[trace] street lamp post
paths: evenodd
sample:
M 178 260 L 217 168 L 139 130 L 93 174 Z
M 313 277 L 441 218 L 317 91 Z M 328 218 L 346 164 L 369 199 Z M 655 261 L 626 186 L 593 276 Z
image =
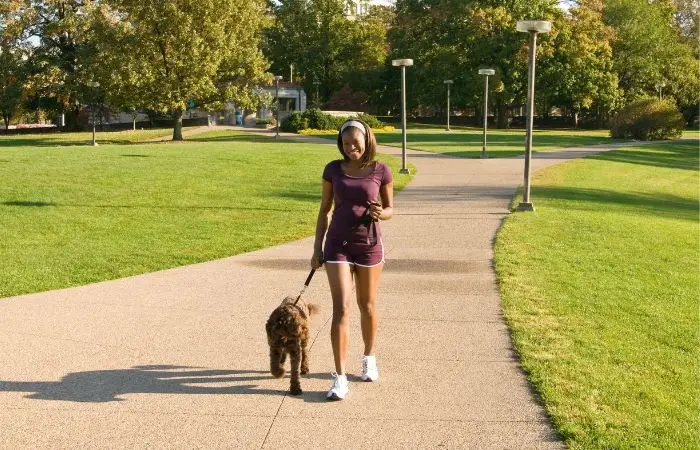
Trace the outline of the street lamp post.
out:
M 282 81 L 282 76 L 277 75 L 272 77 L 275 82 L 276 91 L 275 95 L 276 101 L 276 131 L 275 138 L 279 138 L 279 124 L 280 126 L 279 119 L 279 83 L 281 79 Z
M 481 158 L 487 158 L 486 141 L 487 143 L 487 130 L 488 108 L 488 77 L 495 74 L 495 70 L 491 69 L 481 69 L 477 72 L 481 75 L 484 75 L 485 80 L 484 91 L 483 121 L 483 143 L 482 147 Z
M 315 85 L 316 91 L 316 98 L 315 105 L 316 107 L 320 107 L 320 100 L 319 91 L 319 87 L 321 83 L 318 79 L 318 78 L 315 77 L 313 83 Z
M 413 59 L 396 59 L 392 61 L 392 66 L 401 67 L 401 101 L 402 123 L 402 167 L 399 172 L 402 174 L 410 174 L 409 170 L 406 166 L 407 127 L 406 122 L 406 96 L 405 73 L 406 66 L 413 66 Z
M 537 34 L 551 32 L 552 23 L 547 21 L 518 21 L 516 25 L 517 31 L 529 33 L 528 79 L 527 108 L 526 131 L 525 174 L 524 175 L 524 187 L 523 200 L 516 209 L 519 211 L 535 211 L 530 199 L 530 173 L 532 146 L 532 136 L 534 109 L 535 85 L 535 70 L 536 48 Z
M 443 82 L 447 87 L 447 122 L 446 131 L 451 131 L 450 126 L 450 87 L 453 83 L 453 80 L 444 80 L 444 82 Z
M 661 82 L 656 84 L 655 83 L 655 87 L 658 92 L 659 100 L 662 100 L 662 89 L 666 86 L 665 82 Z
M 91 100 L 92 132 L 92 146 L 98 146 L 96 139 L 96 117 L 95 113 L 96 105 L 96 94 L 95 90 L 100 86 L 99 82 L 90 81 L 86 83 L 92 90 Z

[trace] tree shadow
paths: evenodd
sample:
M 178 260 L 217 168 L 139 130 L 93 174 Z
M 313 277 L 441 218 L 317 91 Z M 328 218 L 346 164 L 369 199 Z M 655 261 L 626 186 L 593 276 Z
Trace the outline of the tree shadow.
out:
M 7 139 L 0 139 L 0 148 L 7 147 L 13 148 L 26 147 L 57 147 L 92 146 L 91 138 L 81 139 L 58 139 L 47 136 L 42 138 L 40 137 Z M 132 141 L 121 139 L 105 139 L 97 138 L 98 145 L 130 145 L 145 144 L 150 143 L 147 141 Z
M 270 195 L 272 196 L 285 199 L 302 201 L 315 203 L 320 201 L 321 197 L 320 191 L 317 193 L 311 193 L 295 191 L 279 191 Z
M 204 369 L 196 367 L 165 365 L 151 365 L 147 366 L 137 366 L 127 369 L 100 370 L 68 373 L 58 381 L 0 381 L 0 392 L 28 392 L 25 398 L 43 400 L 52 400 L 97 403 L 124 401 L 120 396 L 138 393 L 165 394 L 232 395 L 272 395 L 283 396 L 287 393 L 286 389 L 272 389 L 260 388 L 256 382 L 273 378 L 267 371 L 251 370 L 226 370 Z M 302 378 L 331 379 L 329 374 L 307 374 Z M 318 400 L 316 393 L 308 392 L 303 400 L 314 402 Z
M 533 187 L 533 197 L 567 200 L 578 202 L 569 207 L 582 210 L 598 210 L 602 209 L 590 203 L 605 204 L 612 204 L 627 207 L 634 210 L 646 212 L 652 215 L 658 215 L 674 217 L 689 220 L 697 220 L 700 209 L 697 199 L 692 199 L 669 194 L 632 192 L 623 192 L 599 189 L 579 188 L 546 185 Z
M 396 273 L 436 274 L 457 273 L 466 275 L 482 273 L 484 265 L 482 260 L 477 261 L 469 260 L 462 261 L 431 259 L 391 259 L 386 262 L 384 271 Z M 283 259 L 262 259 L 246 261 L 244 264 L 255 267 L 277 270 L 298 271 L 302 268 L 307 268 L 310 260 L 297 258 L 293 259 Z
M 34 201 L 8 201 L 1 204 L 4 205 L 9 206 L 32 207 L 47 207 L 52 206 L 50 207 L 58 206 L 57 204 L 52 202 Z
M 261 211 L 284 212 L 289 212 L 289 208 L 274 208 L 256 207 L 217 205 L 208 206 L 194 205 L 117 205 L 95 204 L 61 204 L 52 202 L 36 201 L 7 201 L 0 203 L 0 205 L 24 207 L 62 207 L 85 208 L 125 209 L 174 210 L 219 210 L 242 211 Z
M 238 133 L 224 134 L 212 136 L 200 136 L 196 135 L 185 139 L 189 142 L 244 142 L 265 143 L 280 142 L 273 137 L 269 136 L 265 136 L 249 133 L 240 132 L 240 134 Z

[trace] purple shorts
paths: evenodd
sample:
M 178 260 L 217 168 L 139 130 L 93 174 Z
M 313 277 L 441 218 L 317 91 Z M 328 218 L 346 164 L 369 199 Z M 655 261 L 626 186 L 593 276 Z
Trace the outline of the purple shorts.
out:
M 325 263 L 337 264 L 340 263 L 346 263 L 362 267 L 372 267 L 384 263 L 384 251 L 381 239 L 373 245 L 369 244 L 366 240 L 362 241 L 352 241 L 326 240 L 324 251 L 324 257 Z

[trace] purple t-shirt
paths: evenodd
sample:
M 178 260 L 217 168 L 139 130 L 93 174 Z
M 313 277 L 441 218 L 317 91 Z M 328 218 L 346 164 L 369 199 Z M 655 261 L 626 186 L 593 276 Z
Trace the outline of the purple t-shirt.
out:
M 393 176 L 389 167 L 379 162 L 374 162 L 371 172 L 366 177 L 355 177 L 347 175 L 343 172 L 341 164 L 343 160 L 336 160 L 327 164 L 323 173 L 323 179 L 332 183 L 333 187 L 335 205 L 330 226 L 327 235 L 327 239 L 347 240 L 352 239 L 366 239 L 368 234 L 368 228 L 363 226 L 356 226 L 367 211 L 369 202 L 381 202 L 380 194 L 380 187 L 393 181 Z M 380 230 L 377 222 L 377 235 L 380 236 Z

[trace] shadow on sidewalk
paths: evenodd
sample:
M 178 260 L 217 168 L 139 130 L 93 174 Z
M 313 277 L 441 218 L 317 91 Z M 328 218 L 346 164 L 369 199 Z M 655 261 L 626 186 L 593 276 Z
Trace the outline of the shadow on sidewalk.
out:
M 269 372 L 257 370 L 226 370 L 204 369 L 196 367 L 163 365 L 138 366 L 128 369 L 121 369 L 75 372 L 67 374 L 58 381 L 0 381 L 0 392 L 27 392 L 26 398 L 32 399 L 98 403 L 120 401 L 124 401 L 121 395 L 138 393 L 231 395 L 250 394 L 283 396 L 287 393 L 286 389 L 273 389 L 259 388 L 256 382 L 273 379 Z M 304 401 L 315 402 L 323 398 L 319 392 L 305 392 L 302 397 Z M 330 375 L 323 373 L 315 373 L 302 376 L 302 387 L 304 378 L 330 379 Z M 283 379 L 285 388 L 288 382 Z
M 447 259 L 443 260 L 435 259 L 410 259 L 401 258 L 397 259 L 391 259 L 385 264 L 385 269 L 395 273 L 402 272 L 424 274 L 432 274 L 457 273 L 461 274 L 482 273 L 484 266 L 483 261 L 489 259 L 473 260 L 453 260 Z M 307 270 L 309 263 L 309 259 L 264 259 L 247 261 L 243 264 L 266 269 L 298 271 L 302 268 Z

